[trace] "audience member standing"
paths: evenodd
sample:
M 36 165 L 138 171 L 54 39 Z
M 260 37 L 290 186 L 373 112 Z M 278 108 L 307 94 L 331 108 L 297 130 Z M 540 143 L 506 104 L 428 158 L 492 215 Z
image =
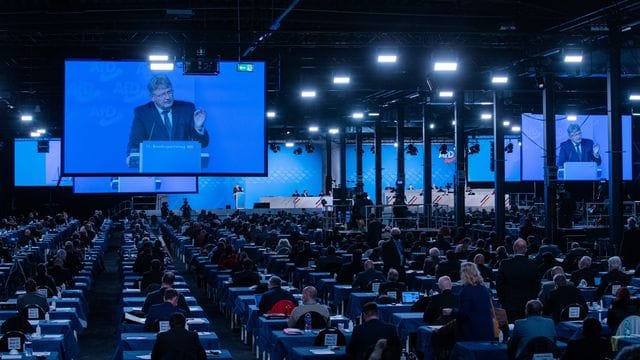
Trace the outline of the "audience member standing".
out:
M 524 255 L 527 250 L 526 240 L 519 239 L 514 242 L 513 249 L 515 254 L 512 258 L 503 260 L 500 264 L 496 282 L 496 288 L 499 300 L 507 312 L 508 321 L 514 321 L 523 317 L 523 310 L 527 301 L 536 298 L 540 288 L 540 280 L 537 275 L 537 267 L 534 261 L 530 260 Z

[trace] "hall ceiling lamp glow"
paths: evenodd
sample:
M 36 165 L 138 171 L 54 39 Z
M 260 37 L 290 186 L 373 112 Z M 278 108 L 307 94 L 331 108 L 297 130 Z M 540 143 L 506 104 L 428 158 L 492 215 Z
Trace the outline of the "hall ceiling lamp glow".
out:
M 30 134 L 31 137 L 39 137 L 42 135 L 39 132 L 35 131 L 31 131 Z
M 453 97 L 454 94 L 453 91 L 440 91 L 439 94 L 440 97 L 447 98 Z
M 151 62 L 168 62 L 169 60 L 169 56 L 165 54 L 151 54 L 150 56 L 149 54 L 148 60 Z
M 308 129 L 309 132 L 317 132 L 319 131 L 319 127 L 317 126 L 310 126 Z
M 492 118 L 492 114 L 488 113 L 482 113 L 481 115 L 481 119 L 484 120 L 488 120 Z
M 435 124 L 434 123 L 430 123 L 429 126 L 430 129 L 434 129 L 435 128 Z
M 512 132 L 519 132 L 521 131 L 521 127 L 519 126 L 512 126 L 511 129 Z
M 301 91 L 301 97 L 306 98 L 312 98 L 316 97 L 316 91 L 312 90 L 305 90 Z
M 567 63 L 581 63 L 583 59 L 583 58 L 582 54 L 578 53 L 566 53 L 564 57 L 564 62 Z
M 398 143 L 396 142 L 392 145 L 397 148 L 398 147 Z
M 393 54 L 379 54 L 377 57 L 377 62 L 380 63 L 396 63 L 397 61 L 397 55 Z
M 150 63 L 150 70 L 155 71 L 173 71 L 174 69 L 174 64 L 170 62 L 154 62 Z
M 369 112 L 368 115 L 370 117 L 376 117 L 380 116 L 380 113 L 376 112 Z
M 458 62 L 435 62 L 434 65 L 434 71 L 439 72 L 452 72 L 457 71 Z
M 352 113 L 352 118 L 355 119 L 362 119 L 364 118 L 364 114 L 361 112 L 356 112 Z
M 276 112 L 274 111 L 267 111 L 266 115 L 268 119 L 269 118 L 275 118 L 276 116 Z
M 567 121 L 577 121 L 577 115 L 573 114 L 568 114 L 566 117 Z
M 495 75 L 497 76 L 493 76 L 491 82 L 494 84 L 504 84 L 508 83 L 508 77 L 503 75 Z
M 454 120 L 450 123 L 454 126 L 456 125 L 456 121 Z
M 334 135 L 339 133 L 339 129 L 337 128 L 330 128 L 329 130 L 329 134 L 330 134 Z
M 334 76 L 333 81 L 334 84 L 349 84 L 350 82 L 350 77 L 348 76 Z
M 46 134 L 46 129 L 42 128 L 38 129 L 35 131 L 42 135 Z
M 640 101 L 640 94 L 630 94 L 629 96 L 629 100 L 632 101 Z
M 29 114 L 24 114 L 26 115 L 21 115 L 20 120 L 26 122 L 32 121 L 33 120 L 33 116 Z
M 286 142 L 285 145 L 285 147 L 290 148 L 294 146 L 294 143 L 292 142 Z
M 507 127 L 510 126 L 510 121 L 506 120 L 504 121 L 503 122 L 503 126 Z

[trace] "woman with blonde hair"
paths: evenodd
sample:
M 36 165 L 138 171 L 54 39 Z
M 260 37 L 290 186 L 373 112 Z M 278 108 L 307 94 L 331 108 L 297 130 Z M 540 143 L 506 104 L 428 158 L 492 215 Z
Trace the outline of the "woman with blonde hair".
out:
M 494 330 L 492 314 L 492 297 L 488 288 L 484 286 L 482 277 L 476 265 L 470 262 L 466 262 L 461 265 L 460 272 L 462 287 L 459 297 L 459 307 L 453 310 L 457 323 L 457 331 L 456 336 L 458 341 L 490 341 L 494 340 Z

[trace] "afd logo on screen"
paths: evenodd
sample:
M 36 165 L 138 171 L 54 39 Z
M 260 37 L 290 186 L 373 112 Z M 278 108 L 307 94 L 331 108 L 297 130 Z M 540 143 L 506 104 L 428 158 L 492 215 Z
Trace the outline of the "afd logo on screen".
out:
M 456 160 L 455 153 L 453 150 L 450 150 L 443 154 L 444 153 L 440 153 L 438 157 L 439 158 L 444 159 L 444 162 L 447 163 L 451 163 L 455 161 Z

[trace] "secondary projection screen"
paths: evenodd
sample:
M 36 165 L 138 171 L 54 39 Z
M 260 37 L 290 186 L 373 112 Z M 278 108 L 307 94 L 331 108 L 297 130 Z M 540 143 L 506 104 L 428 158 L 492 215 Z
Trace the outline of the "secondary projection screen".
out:
M 14 141 L 14 186 L 20 187 L 25 186 L 57 186 L 61 173 L 61 143 L 60 139 L 47 139 L 17 138 Z M 60 182 L 60 186 L 71 186 L 71 178 L 63 177 Z
M 495 169 L 492 169 L 491 163 L 493 159 L 492 153 L 493 145 L 493 136 L 474 136 L 468 138 L 468 149 L 473 147 L 479 151 L 472 153 L 468 152 L 468 181 L 473 182 L 493 182 L 495 179 Z M 521 177 L 520 143 L 517 136 L 505 136 L 505 148 L 503 149 L 505 158 L 505 181 L 520 181 Z
M 608 119 L 607 115 L 578 115 L 575 120 L 569 121 L 565 115 L 556 115 L 556 161 L 558 168 L 558 180 L 564 181 L 585 180 L 609 180 L 609 147 Z M 544 117 L 540 114 L 522 114 L 522 180 L 544 180 Z M 631 116 L 622 116 L 622 144 L 623 180 L 632 180 L 632 157 L 631 146 L 632 142 L 631 121 Z
M 152 177 L 138 176 L 136 177 L 74 177 L 73 186 L 74 193 L 79 194 L 120 193 L 198 193 L 197 177 Z
M 65 175 L 94 175 L 124 176 L 134 174 L 157 175 L 230 175 L 259 176 L 266 175 L 265 66 L 260 62 L 253 63 L 251 67 L 241 66 L 234 62 L 221 62 L 219 76 L 183 75 L 182 64 L 177 62 L 174 71 L 150 71 L 148 62 L 136 61 L 114 61 L 68 60 L 65 64 L 65 106 L 63 168 Z

